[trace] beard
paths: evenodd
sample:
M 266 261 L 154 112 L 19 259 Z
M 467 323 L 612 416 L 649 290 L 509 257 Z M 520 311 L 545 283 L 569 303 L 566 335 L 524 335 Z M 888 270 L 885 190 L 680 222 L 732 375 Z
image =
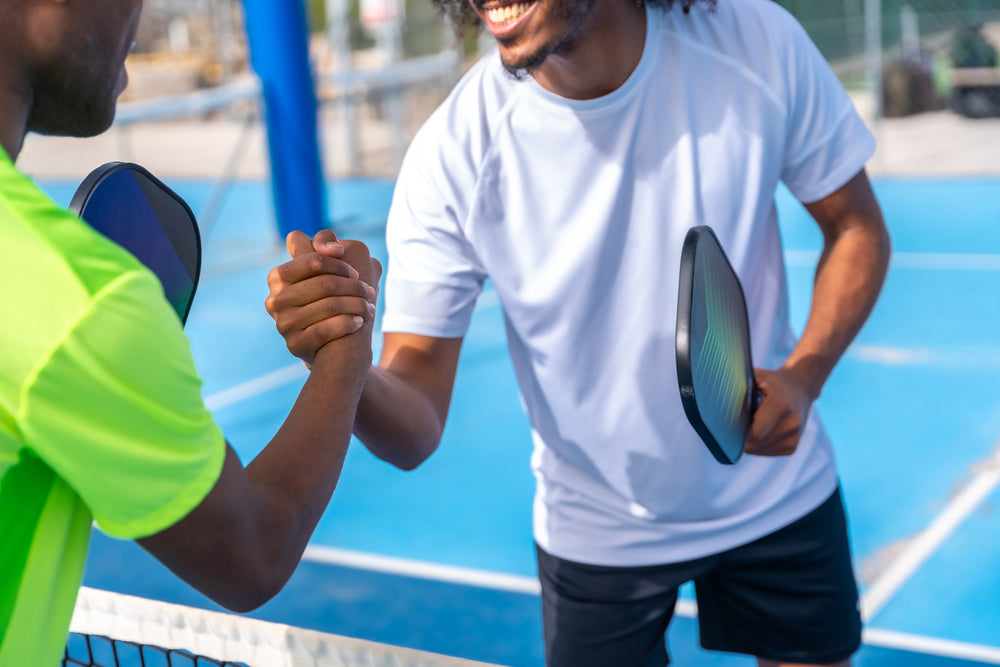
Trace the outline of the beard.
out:
M 28 120 L 28 130 L 40 134 L 79 137 L 95 136 L 108 128 L 113 123 L 117 102 L 116 77 L 111 75 L 113 69 L 101 62 L 73 59 L 66 65 L 47 68 L 37 72 L 33 92 L 33 102 Z
M 536 71 L 550 55 L 558 55 L 570 53 L 577 48 L 581 31 L 589 16 L 596 0 L 550 0 L 554 3 L 552 19 L 561 19 L 567 23 L 567 28 L 562 34 L 515 60 L 508 60 L 501 57 L 502 64 L 507 73 L 518 80 L 525 79 Z M 517 38 L 510 39 L 497 39 L 497 43 L 502 47 L 515 47 Z

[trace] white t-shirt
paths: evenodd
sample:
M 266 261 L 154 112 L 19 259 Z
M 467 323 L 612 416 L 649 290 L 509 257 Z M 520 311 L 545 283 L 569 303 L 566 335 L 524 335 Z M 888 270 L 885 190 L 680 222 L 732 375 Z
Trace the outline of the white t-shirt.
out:
M 826 197 L 861 171 L 875 143 L 837 79 L 796 20 L 769 0 L 719 0 L 714 12 L 697 4 L 687 16 L 680 10 L 648 9 L 647 35 L 640 63 L 622 87 L 603 97 L 584 101 L 561 98 L 530 80 L 518 82 L 505 74 L 494 50 L 474 66 L 416 136 L 402 165 L 388 221 L 384 330 L 438 337 L 463 337 L 485 278 L 493 282 L 504 310 L 510 351 L 534 437 L 533 469 L 537 479 L 533 532 L 542 549 L 562 558 L 601 565 L 638 565 L 684 561 L 737 546 L 780 528 L 814 509 L 834 491 L 837 481 L 832 450 L 817 416 L 811 415 L 797 453 L 784 458 L 743 457 L 735 467 L 718 464 L 685 419 L 677 385 L 674 338 L 680 250 L 688 228 L 706 223 L 715 230 L 743 283 L 748 303 L 755 364 L 777 368 L 796 343 L 788 322 L 787 284 L 773 194 L 780 180 L 804 203 Z

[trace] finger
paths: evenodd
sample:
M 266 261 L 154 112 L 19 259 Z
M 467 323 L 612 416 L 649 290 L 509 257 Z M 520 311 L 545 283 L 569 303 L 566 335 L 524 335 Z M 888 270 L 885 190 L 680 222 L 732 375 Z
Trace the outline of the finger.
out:
M 355 268 L 343 260 L 335 259 L 311 251 L 306 254 L 284 263 L 275 268 L 276 274 L 274 278 L 275 282 L 271 282 L 272 278 L 269 274 L 269 285 L 274 289 L 279 288 L 281 283 L 296 283 L 316 276 L 331 275 L 356 279 L 360 276 Z
M 774 395 L 769 396 L 766 392 L 760 404 L 754 413 L 747 438 L 747 445 L 758 445 L 765 440 L 778 424 L 787 412 Z
M 745 451 L 750 454 L 766 456 L 775 456 L 786 455 L 795 451 L 801 436 L 801 424 L 795 416 L 789 413 L 769 432 L 762 438 L 751 443 L 749 441 Z
M 375 309 L 374 305 L 363 299 L 355 297 L 328 297 L 300 307 L 284 308 L 273 308 L 269 310 L 274 318 L 276 327 L 283 337 L 287 338 L 298 335 L 303 331 L 327 319 L 344 315 L 361 317 L 363 319 L 370 319 L 374 317 Z
M 776 456 L 785 455 L 792 452 L 796 447 L 799 440 L 800 434 L 795 428 L 782 428 L 781 430 L 770 434 L 765 440 L 748 445 L 745 450 L 748 454 L 767 456 Z
M 374 302 L 375 289 L 360 280 L 326 274 L 315 275 L 294 283 L 286 284 L 280 284 L 277 288 L 273 288 L 266 301 L 267 306 L 276 310 L 283 310 L 300 307 L 325 299 L 335 297 L 355 297 L 370 302 Z
M 309 236 L 299 230 L 295 230 L 286 235 L 286 248 L 292 259 L 313 251 L 312 242 Z
M 744 452 L 748 455 L 766 457 L 775 457 L 788 456 L 795 453 L 797 447 L 786 443 L 782 443 L 772 445 L 768 447 L 759 449 L 748 449 Z
M 330 257 L 340 258 L 344 255 L 345 249 L 332 229 L 322 229 L 312 238 L 313 249 L 318 252 Z
M 309 364 L 313 361 L 318 350 L 328 343 L 358 331 L 364 324 L 364 319 L 358 316 L 343 315 L 326 319 L 310 327 L 287 339 L 287 345 L 290 352 Z

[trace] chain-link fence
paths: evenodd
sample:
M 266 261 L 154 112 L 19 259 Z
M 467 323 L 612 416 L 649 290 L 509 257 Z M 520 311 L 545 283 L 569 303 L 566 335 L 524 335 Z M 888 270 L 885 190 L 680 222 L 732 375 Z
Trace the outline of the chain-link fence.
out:
M 873 171 L 1000 174 L 1000 0 L 777 0 L 799 19 L 841 78 L 880 140 Z M 109 158 L 139 161 L 161 173 L 214 178 L 261 177 L 268 173 L 267 150 L 258 100 L 248 86 L 255 80 L 249 68 L 241 0 L 147 0 L 135 49 L 128 62 L 130 81 L 120 106 L 236 86 L 228 103 L 143 122 L 121 123 L 102 137 L 85 141 L 31 137 L 21 157 L 21 165 L 35 175 L 77 177 Z M 320 135 L 325 166 L 329 174 L 395 176 L 404 149 L 414 132 L 449 90 L 474 52 L 493 44 L 490 38 L 458 45 L 449 27 L 443 24 L 429 0 L 305 0 L 312 28 L 311 50 L 320 102 Z
M 135 46 L 127 61 L 129 85 L 121 97 L 116 125 L 101 136 L 84 140 L 30 135 L 19 158 L 19 166 L 35 177 L 78 179 L 98 165 L 111 160 L 137 161 L 161 176 L 189 176 L 225 182 L 234 178 L 267 178 L 269 166 L 259 84 L 251 69 L 241 0 L 146 0 Z M 429 0 L 310 0 L 306 4 L 310 26 L 310 56 L 314 71 L 318 100 L 319 137 L 326 170 L 331 175 L 395 176 L 405 148 L 418 127 L 444 98 L 461 74 L 461 57 L 450 29 L 440 22 Z M 374 1 L 391 10 L 397 20 L 381 20 L 370 12 Z
M 1000 0 L 843 0 L 839 2 L 816 2 L 812 0 L 777 0 L 799 19 L 852 94 L 878 136 L 880 148 L 873 167 L 893 172 L 938 173 L 1000 173 Z
M 1000 0 L 844 0 L 840 3 L 817 3 L 812 0 L 780 0 L 799 19 L 849 88 L 881 90 L 881 110 L 884 117 L 897 117 L 946 108 L 971 117 L 1000 116 L 1000 98 L 993 100 L 1000 85 L 1000 77 L 987 72 L 999 66 L 997 53 L 1000 48 Z M 878 63 L 879 80 L 873 81 L 873 63 Z

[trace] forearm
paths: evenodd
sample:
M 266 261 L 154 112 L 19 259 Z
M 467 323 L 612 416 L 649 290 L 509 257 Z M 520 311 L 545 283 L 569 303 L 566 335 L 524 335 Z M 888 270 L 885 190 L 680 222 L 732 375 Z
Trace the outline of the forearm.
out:
M 324 346 L 289 415 L 271 441 L 245 470 L 230 447 L 219 480 L 211 492 L 186 518 L 162 532 L 141 540 L 141 544 L 184 580 L 215 601 L 231 609 L 244 612 L 263 604 L 281 589 L 298 564 L 310 536 L 327 505 L 338 480 L 350 438 L 354 412 L 371 360 L 370 334 L 363 331 Z
M 883 224 L 859 224 L 850 226 L 832 237 L 827 238 L 815 275 L 812 303 L 809 316 L 801 338 L 783 366 L 805 382 L 809 395 L 814 399 L 818 397 L 831 372 L 868 317 L 877 299 L 887 271 L 890 253 L 890 242 Z
M 371 361 L 370 333 L 363 331 L 325 345 L 318 353 L 313 368 L 289 414 L 271 441 L 246 468 L 247 477 L 262 502 L 256 523 L 262 548 L 270 550 L 266 556 L 271 569 L 291 575 L 315 527 L 325 510 L 338 481 L 349 443 L 357 404 Z
M 436 448 L 443 432 L 444 418 L 428 396 L 410 381 L 383 368 L 375 367 L 369 373 L 359 402 L 354 425 L 354 434 L 376 456 L 404 470 L 411 470 L 424 461 Z

